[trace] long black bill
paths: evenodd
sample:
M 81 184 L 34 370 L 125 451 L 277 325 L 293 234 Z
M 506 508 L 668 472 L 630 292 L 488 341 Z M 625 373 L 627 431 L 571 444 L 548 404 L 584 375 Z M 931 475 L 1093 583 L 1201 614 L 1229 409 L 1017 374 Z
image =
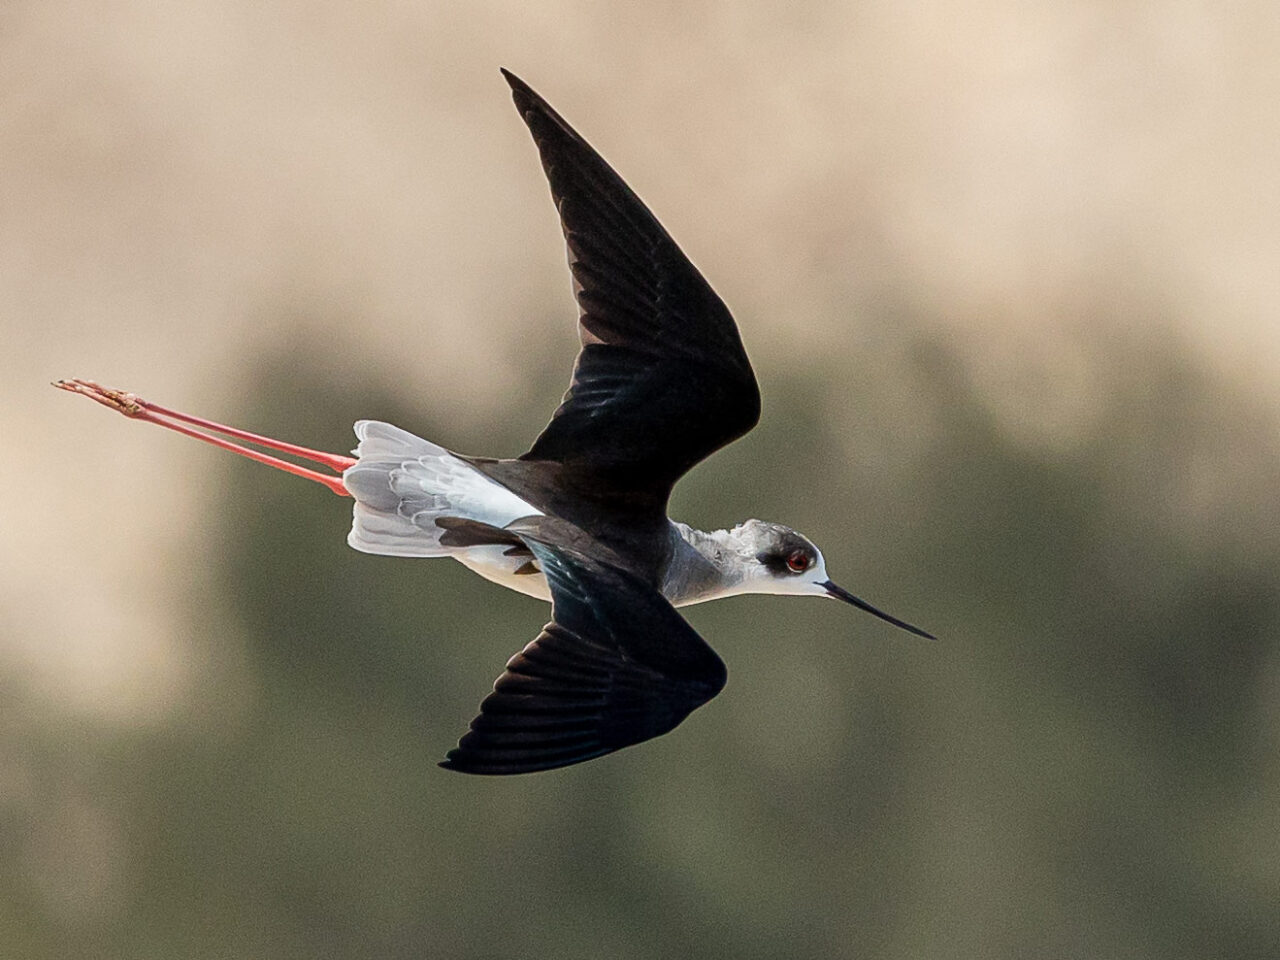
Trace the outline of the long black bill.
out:
M 896 618 L 880 610 L 829 580 L 820 585 L 826 590 L 829 595 L 849 603 L 885 621 L 923 638 L 934 640 L 938 639 L 932 634 Z

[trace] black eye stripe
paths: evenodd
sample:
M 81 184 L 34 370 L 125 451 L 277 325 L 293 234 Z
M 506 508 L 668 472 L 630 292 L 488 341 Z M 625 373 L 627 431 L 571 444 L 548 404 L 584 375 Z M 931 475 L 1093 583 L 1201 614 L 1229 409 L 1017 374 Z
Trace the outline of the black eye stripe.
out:
M 793 547 L 789 549 L 779 550 L 777 549 L 757 554 L 756 560 L 776 575 L 790 576 L 805 572 L 813 568 L 817 561 L 816 555 L 806 549 Z M 791 561 L 793 557 L 801 561 L 800 565 L 792 566 Z

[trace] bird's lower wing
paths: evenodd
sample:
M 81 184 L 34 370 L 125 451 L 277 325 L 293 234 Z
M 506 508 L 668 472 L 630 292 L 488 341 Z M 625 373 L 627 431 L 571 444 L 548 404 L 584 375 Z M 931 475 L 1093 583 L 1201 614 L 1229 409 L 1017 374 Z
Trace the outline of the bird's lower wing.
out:
M 553 619 L 533 642 L 511 659 L 461 741 L 441 765 L 449 769 L 475 774 L 514 774 L 554 768 L 581 762 L 666 733 L 722 689 L 727 675 L 723 662 L 660 594 L 631 573 L 601 563 L 563 547 L 527 540 L 547 577 L 553 597 Z

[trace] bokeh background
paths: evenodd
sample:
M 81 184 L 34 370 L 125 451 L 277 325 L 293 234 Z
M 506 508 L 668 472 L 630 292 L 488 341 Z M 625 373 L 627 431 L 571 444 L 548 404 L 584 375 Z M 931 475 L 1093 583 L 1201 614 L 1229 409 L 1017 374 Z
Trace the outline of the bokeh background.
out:
M 19 958 L 548 957 L 1182 958 L 1280 957 L 1280 7 L 1271 2 L 595 3 L 10 0 L 0 8 L 0 817 L 0 956 Z M 445 563 L 385 560 L 346 549 L 348 506 L 317 487 L 120 418 L 46 386 L 57 376 L 91 376 L 169 405 L 327 449 L 349 449 L 354 419 L 386 418 L 463 452 L 517 455 L 561 395 L 576 344 L 563 249 L 536 156 L 497 66 L 518 71 L 579 127 L 647 200 L 735 311 L 766 397 L 759 430 L 697 469 L 678 490 L 672 512 L 704 528 L 762 515 L 811 532 L 839 582 L 944 638 L 930 645 L 836 604 L 744 597 L 687 612 L 730 665 L 730 687 L 671 736 L 577 768 L 510 780 L 457 777 L 436 768 L 508 657 L 536 633 L 546 609 Z

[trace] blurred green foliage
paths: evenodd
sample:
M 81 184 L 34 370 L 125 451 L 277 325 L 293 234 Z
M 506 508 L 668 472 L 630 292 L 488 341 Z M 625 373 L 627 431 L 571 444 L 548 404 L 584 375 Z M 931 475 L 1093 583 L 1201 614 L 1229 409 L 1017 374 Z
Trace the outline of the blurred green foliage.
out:
M 877 357 L 820 364 L 801 379 L 765 374 L 762 426 L 685 479 L 672 513 L 699 526 L 725 526 L 752 514 L 791 523 L 815 537 L 836 580 L 943 638 L 930 645 L 836 604 L 766 597 L 735 599 L 686 611 L 730 667 L 729 688 L 669 736 L 575 768 L 514 779 L 468 778 L 437 769 L 508 657 L 536 634 L 546 607 L 482 581 L 456 564 L 366 557 L 344 546 L 348 505 L 279 473 L 226 458 L 224 493 L 195 561 L 214 565 L 221 598 L 192 598 L 191 645 L 208 685 L 169 725 L 121 740 L 80 728 L 30 732 L 48 776 L 79 780 L 121 830 L 120 884 L 99 914 L 70 916 L 12 873 L 4 883 L 4 956 L 174 958 L 986 957 L 1269 958 L 1280 956 L 1280 711 L 1276 707 L 1280 629 L 1280 444 L 1274 420 L 1170 351 L 1137 345 L 1115 359 L 1094 426 L 1066 445 L 1015 441 L 944 342 L 919 341 L 887 368 Z M 335 360 L 301 348 L 265 362 L 237 423 L 327 449 L 349 449 L 353 419 L 379 417 L 466 452 L 514 455 L 534 434 L 561 391 L 561 361 L 511 389 L 522 401 L 485 436 L 462 436 L 422 399 L 324 387 Z M 860 454 L 858 436 L 891 435 L 901 414 L 874 391 L 888 377 L 935 428 L 896 459 Z

